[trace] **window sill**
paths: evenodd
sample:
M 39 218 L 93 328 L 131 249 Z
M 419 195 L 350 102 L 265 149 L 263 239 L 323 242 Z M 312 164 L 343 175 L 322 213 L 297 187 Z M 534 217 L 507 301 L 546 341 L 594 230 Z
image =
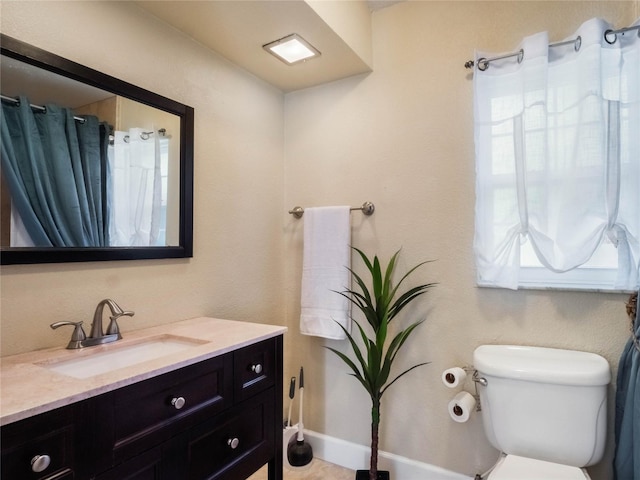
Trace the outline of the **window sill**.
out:
M 477 282 L 476 286 L 479 288 L 491 288 L 515 291 L 524 290 L 548 291 L 571 292 L 607 293 L 620 294 L 628 294 L 633 293 L 637 290 L 616 289 L 600 286 L 563 284 L 553 284 L 521 283 L 516 290 L 489 284 L 482 284 L 481 282 Z

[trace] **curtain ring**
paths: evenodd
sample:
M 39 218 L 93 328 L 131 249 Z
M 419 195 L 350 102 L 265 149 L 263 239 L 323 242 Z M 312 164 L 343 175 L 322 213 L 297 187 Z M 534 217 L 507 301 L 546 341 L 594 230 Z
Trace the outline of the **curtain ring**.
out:
M 524 56 L 524 50 L 522 49 L 520 49 L 517 55 L 517 61 L 519 64 L 522 63 Z
M 574 43 L 574 50 L 578 53 L 581 47 L 581 36 L 577 36 Z M 606 33 L 605 34 L 606 36 Z
M 484 71 L 488 69 L 489 67 L 489 62 L 485 57 L 478 59 L 477 63 L 478 67 L 479 70 Z
M 612 45 L 613 44 L 617 41 L 617 34 L 612 31 L 614 30 L 609 29 L 607 30 L 606 30 L 604 34 L 604 38 L 606 42 Z M 613 35 L 613 39 L 611 42 L 609 39 L 609 35 Z

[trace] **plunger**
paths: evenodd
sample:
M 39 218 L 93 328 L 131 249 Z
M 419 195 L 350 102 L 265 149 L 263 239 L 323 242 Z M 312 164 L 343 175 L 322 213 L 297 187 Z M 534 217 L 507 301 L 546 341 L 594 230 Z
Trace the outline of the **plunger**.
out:
M 303 430 L 303 404 L 304 378 L 303 369 L 301 366 L 299 378 L 299 390 L 300 394 L 298 431 L 296 435 L 291 438 L 287 447 L 287 459 L 290 465 L 294 467 L 301 467 L 310 463 L 313 458 L 313 453 L 311 445 L 305 441 Z

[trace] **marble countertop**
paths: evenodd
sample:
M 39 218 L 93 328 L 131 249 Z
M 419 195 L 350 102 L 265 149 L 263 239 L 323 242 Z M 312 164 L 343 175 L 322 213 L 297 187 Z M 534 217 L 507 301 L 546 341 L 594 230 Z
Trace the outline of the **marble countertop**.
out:
M 201 317 L 129 332 L 123 332 L 123 339 L 109 344 L 76 350 L 68 350 L 63 346 L 0 358 L 0 425 L 4 425 L 78 401 L 95 396 L 174 370 L 283 334 L 288 329 L 279 326 Z M 45 366 L 141 343 L 148 339 L 165 337 L 193 340 L 193 344 L 182 350 L 153 359 L 116 369 L 87 378 L 77 378 L 53 371 Z

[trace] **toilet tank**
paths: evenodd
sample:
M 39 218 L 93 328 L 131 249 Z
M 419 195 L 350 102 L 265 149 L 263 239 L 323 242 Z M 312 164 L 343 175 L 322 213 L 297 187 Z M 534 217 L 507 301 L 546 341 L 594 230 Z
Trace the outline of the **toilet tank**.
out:
M 486 379 L 486 385 L 478 384 L 484 429 L 488 439 L 494 447 L 505 453 L 579 467 L 595 464 L 602 458 L 606 441 L 607 387 L 611 379 L 608 362 L 601 356 L 591 353 L 540 347 L 501 345 L 483 345 L 474 350 L 474 366 L 478 373 L 478 377 Z

